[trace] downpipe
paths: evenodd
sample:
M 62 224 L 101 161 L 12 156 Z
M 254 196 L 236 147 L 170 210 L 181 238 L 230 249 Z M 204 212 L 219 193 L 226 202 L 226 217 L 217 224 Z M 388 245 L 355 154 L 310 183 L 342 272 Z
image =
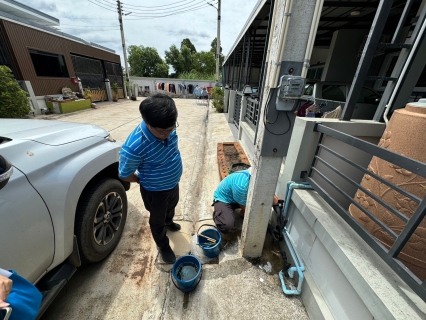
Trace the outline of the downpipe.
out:
M 303 272 L 305 271 L 305 266 L 296 249 L 296 247 L 285 225 L 284 225 L 282 231 L 282 235 L 295 266 L 290 268 L 285 271 L 284 269 L 279 272 L 279 276 L 281 281 L 282 287 L 284 294 L 289 295 L 300 295 L 304 278 Z M 279 221 L 285 221 L 286 225 L 288 218 L 287 219 L 289 204 L 291 200 L 292 193 L 294 189 L 314 189 L 307 183 L 297 183 L 291 181 L 287 183 L 287 189 L 285 201 L 283 210 L 280 210 L 279 214 L 283 217 L 279 217 Z M 296 289 L 291 289 L 287 288 L 284 280 L 284 276 L 288 274 L 289 277 L 293 279 L 296 272 L 298 273 L 299 279 L 298 284 Z

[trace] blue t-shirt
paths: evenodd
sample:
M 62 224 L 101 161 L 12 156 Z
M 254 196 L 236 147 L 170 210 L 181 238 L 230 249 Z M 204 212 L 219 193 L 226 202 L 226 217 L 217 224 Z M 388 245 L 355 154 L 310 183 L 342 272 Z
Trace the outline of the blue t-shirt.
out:
M 137 171 L 141 185 L 147 190 L 152 191 L 160 191 L 172 189 L 179 183 L 183 171 L 181 156 L 178 147 L 178 137 L 175 131 L 164 141 L 157 138 L 151 133 L 144 122 L 137 126 L 124 143 L 120 152 L 119 163 L 119 176 L 126 179 Z
M 227 204 L 236 203 L 243 206 L 246 206 L 247 197 L 250 180 L 250 175 L 248 170 L 243 170 L 231 174 L 221 181 L 221 182 L 214 193 L 214 201 L 219 201 Z

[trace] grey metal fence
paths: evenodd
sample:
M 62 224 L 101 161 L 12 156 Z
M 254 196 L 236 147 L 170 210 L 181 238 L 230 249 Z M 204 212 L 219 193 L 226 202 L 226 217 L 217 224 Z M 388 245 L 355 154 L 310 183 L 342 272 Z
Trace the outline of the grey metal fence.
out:
M 246 110 L 245 119 L 252 129 L 255 130 L 257 126 L 259 110 L 259 101 L 248 97 L 247 101 L 247 105 Z
M 235 100 L 234 114 L 233 117 L 234 124 L 235 124 L 238 129 L 239 127 L 240 116 L 241 110 L 241 106 L 243 94 L 239 92 L 237 92 Z
M 373 144 L 319 124 L 317 124 L 314 130 L 320 132 L 320 137 L 310 170 L 303 175 L 311 185 L 325 200 L 364 240 L 419 296 L 424 301 L 426 301 L 426 284 L 425 279 L 420 279 L 399 260 L 398 256 L 425 217 L 426 213 L 426 197 L 422 199 L 365 168 L 326 146 L 322 143 L 325 135 L 329 136 L 386 161 L 426 179 L 426 164 L 401 155 Z M 357 169 L 418 204 L 414 214 L 410 217 L 390 205 L 339 170 L 325 160 L 326 157 L 320 156 L 320 150 L 324 150 L 332 158 L 337 158 Z M 331 181 L 319 168 L 318 163 L 329 169 L 382 206 L 389 212 L 405 222 L 405 226 L 399 234 L 371 213 L 363 206 L 354 200 L 354 197 L 348 194 L 335 181 Z M 323 180 L 328 187 L 329 185 L 366 215 L 394 240 L 389 250 L 358 222 L 326 189 L 323 184 L 318 183 L 318 180 L 313 178 L 313 174 Z

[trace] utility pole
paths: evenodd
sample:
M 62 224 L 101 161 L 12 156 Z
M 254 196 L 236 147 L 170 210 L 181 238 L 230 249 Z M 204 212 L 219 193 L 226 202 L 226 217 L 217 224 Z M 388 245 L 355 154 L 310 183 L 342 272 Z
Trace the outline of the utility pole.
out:
M 219 74 L 220 54 L 220 32 L 221 12 L 221 0 L 218 0 L 218 7 L 216 8 L 213 4 L 209 3 L 206 4 L 208 4 L 216 9 L 218 13 L 217 20 L 217 42 L 216 47 L 217 45 L 216 52 L 216 85 L 218 88 L 219 84 Z
M 221 13 L 221 0 L 218 0 L 218 8 L 217 27 L 217 48 L 216 67 L 216 86 L 219 86 L 219 73 L 220 55 L 220 47 L 221 49 L 220 40 L 220 31 Z
M 120 0 L 117 0 L 118 17 L 120 26 L 122 43 L 124 62 L 125 66 L 126 78 L 127 83 L 129 83 L 129 74 L 127 58 L 127 54 L 125 42 L 124 32 L 123 28 L 122 15 L 122 6 Z M 125 86 L 125 82 L 123 85 L 124 95 L 126 99 L 128 98 L 126 84 Z

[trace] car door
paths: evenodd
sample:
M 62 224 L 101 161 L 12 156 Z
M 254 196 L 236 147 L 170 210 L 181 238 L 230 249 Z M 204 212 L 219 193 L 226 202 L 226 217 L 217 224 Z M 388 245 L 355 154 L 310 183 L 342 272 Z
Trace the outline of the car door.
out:
M 50 215 L 43 200 L 29 182 L 26 177 L 19 169 L 12 167 L 13 172 L 7 184 L 1 188 L 0 193 L 0 267 L 4 269 L 13 269 L 21 275 L 32 282 L 36 281 L 46 270 L 52 262 L 54 254 L 54 232 Z

